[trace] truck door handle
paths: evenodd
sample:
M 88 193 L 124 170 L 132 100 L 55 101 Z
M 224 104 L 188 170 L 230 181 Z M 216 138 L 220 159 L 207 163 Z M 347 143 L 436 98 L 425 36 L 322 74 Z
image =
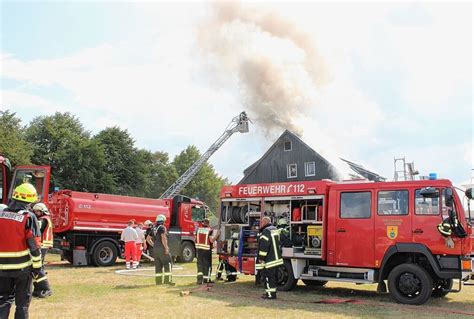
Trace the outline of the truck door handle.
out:
M 412 233 L 416 234 L 420 234 L 424 232 L 423 229 L 416 229 L 412 231 L 414 232 Z
M 336 232 L 341 233 L 345 233 L 346 231 L 347 230 L 340 228 L 342 229 L 337 229 Z

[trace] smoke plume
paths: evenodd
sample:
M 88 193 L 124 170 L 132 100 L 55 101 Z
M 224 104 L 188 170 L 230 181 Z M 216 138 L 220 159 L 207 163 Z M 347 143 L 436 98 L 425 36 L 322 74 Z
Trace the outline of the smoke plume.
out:
M 301 136 L 303 129 L 295 120 L 299 117 L 303 117 L 306 111 L 317 104 L 317 89 L 326 79 L 325 66 L 309 35 L 303 32 L 290 22 L 271 12 L 243 6 L 234 2 L 218 2 L 213 4 L 210 18 L 198 29 L 198 44 L 205 56 L 214 75 L 223 82 L 237 81 L 242 102 L 252 119 L 256 122 L 267 138 L 273 138 L 286 128 Z

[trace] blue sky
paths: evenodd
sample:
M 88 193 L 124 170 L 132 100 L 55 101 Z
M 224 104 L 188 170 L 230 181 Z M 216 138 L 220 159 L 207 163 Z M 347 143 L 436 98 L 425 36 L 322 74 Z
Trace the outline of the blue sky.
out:
M 56 111 L 69 111 L 78 116 L 87 129 L 95 133 L 108 126 L 118 125 L 129 130 L 139 147 L 165 151 L 174 155 L 189 144 L 195 144 L 203 151 L 219 136 L 230 119 L 245 108 L 256 120 L 250 134 L 234 136 L 210 161 L 220 173 L 237 183 L 245 168 L 259 158 L 284 128 L 285 124 L 268 128 L 260 120 L 261 114 L 277 109 L 288 118 L 288 126 L 301 129 L 305 142 L 330 159 L 342 156 L 360 163 L 389 178 L 393 177 L 393 157 L 406 156 L 424 174 L 435 172 L 458 183 L 469 181 L 473 166 L 472 47 L 472 5 L 468 3 L 452 4 L 444 3 L 276 3 L 240 4 L 228 20 L 212 20 L 218 10 L 210 3 L 191 3 L 32 2 L 2 1 L 1 8 L 0 108 L 14 110 L 26 123 L 36 116 L 50 114 Z M 272 69 L 281 86 L 269 87 L 269 92 L 288 89 L 288 108 L 274 100 L 264 103 L 268 109 L 248 103 L 261 100 L 244 80 L 242 64 L 264 60 Z M 290 31 L 264 24 L 268 16 L 275 16 Z M 313 82 L 315 72 L 326 77 L 322 83 Z M 307 63 L 316 61 L 319 69 L 310 68 Z M 308 46 L 298 43 L 302 33 Z

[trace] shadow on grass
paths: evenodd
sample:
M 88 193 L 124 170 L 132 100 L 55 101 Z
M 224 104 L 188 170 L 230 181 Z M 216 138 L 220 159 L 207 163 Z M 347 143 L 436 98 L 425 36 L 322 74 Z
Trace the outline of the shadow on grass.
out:
M 255 286 L 252 281 L 245 282 L 224 283 L 217 283 L 208 291 L 201 289 L 194 284 L 182 285 L 169 289 L 166 293 L 178 295 L 181 291 L 190 290 L 193 297 L 226 302 L 225 307 L 245 308 L 251 305 L 257 307 L 272 308 L 272 311 L 285 310 L 302 310 L 319 312 L 329 317 L 336 315 L 368 316 L 383 317 L 393 316 L 402 317 L 412 316 L 425 317 L 459 318 L 460 314 L 454 311 L 464 311 L 474 314 L 474 306 L 472 302 L 452 301 L 445 299 L 432 299 L 422 306 L 408 306 L 395 303 L 388 294 L 380 294 L 372 290 L 362 290 L 363 286 L 356 289 L 341 287 L 312 287 L 299 285 L 291 292 L 278 292 L 278 299 L 274 301 L 261 300 L 260 296 L 264 291 L 263 286 Z M 329 298 L 340 302 L 324 304 Z

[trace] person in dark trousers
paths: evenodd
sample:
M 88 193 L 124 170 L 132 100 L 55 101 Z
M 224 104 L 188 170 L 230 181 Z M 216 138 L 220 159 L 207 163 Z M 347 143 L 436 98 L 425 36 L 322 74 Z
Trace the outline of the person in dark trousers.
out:
M 51 218 L 48 209 L 44 203 L 38 203 L 33 206 L 33 211 L 38 220 L 39 229 L 41 233 L 41 249 L 42 267 L 40 276 L 33 281 L 34 285 L 33 293 L 33 297 L 41 298 L 45 298 L 52 295 L 52 291 L 48 279 L 46 278 L 45 263 L 44 264 L 45 257 L 49 249 L 53 247 L 53 227 Z
M 165 225 L 166 217 L 162 214 L 157 216 L 156 223 L 153 227 L 151 234 L 152 240 L 154 244 L 153 247 L 155 266 L 155 284 L 158 285 L 164 284 L 173 285 L 172 280 L 172 263 L 168 243 L 168 233 Z
M 209 219 L 204 219 L 202 222 L 202 226 L 197 228 L 196 234 L 196 238 L 195 243 L 197 255 L 197 284 L 210 283 L 214 283 L 211 279 L 212 267 L 212 254 L 213 244 L 219 235 L 219 231 L 215 232 L 209 225 Z
M 279 236 L 279 230 L 274 226 L 273 226 L 269 217 L 266 216 L 261 219 L 260 228 L 260 233 L 258 239 L 258 249 L 256 269 L 260 271 L 261 275 L 264 280 L 265 292 L 262 296 L 263 299 L 276 299 L 277 295 L 277 271 L 279 266 L 283 265 L 283 260 L 281 256 L 281 250 Z
M 30 184 L 25 183 L 15 188 L 10 204 L 4 211 L 0 212 L 0 318 L 5 319 L 9 317 L 10 309 L 14 301 L 16 306 L 15 315 L 15 319 L 28 318 L 29 312 L 29 307 L 32 296 L 32 282 L 33 278 L 38 278 L 41 271 L 42 264 L 40 247 L 38 243 L 40 235 L 36 218 L 33 213 L 27 211 L 28 205 L 37 201 L 37 193 L 35 188 Z

